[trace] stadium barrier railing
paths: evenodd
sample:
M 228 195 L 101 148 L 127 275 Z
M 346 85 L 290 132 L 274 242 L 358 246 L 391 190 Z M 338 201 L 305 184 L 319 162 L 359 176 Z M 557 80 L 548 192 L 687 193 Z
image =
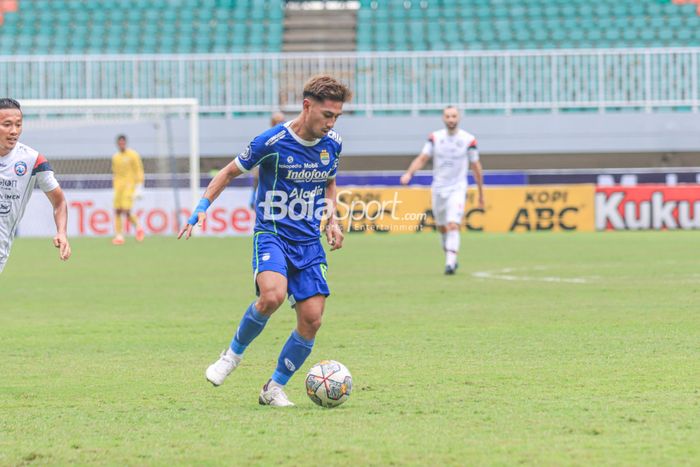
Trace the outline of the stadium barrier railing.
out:
M 301 53 L 253 54 L 35 56 L 0 56 L 0 94 L 28 99 L 197 98 L 202 114 L 232 117 L 275 110 L 294 111 L 300 107 L 302 83 L 310 76 L 320 72 L 331 73 L 349 84 L 356 94 L 346 110 L 370 115 L 377 113 L 417 114 L 439 110 L 449 104 L 474 112 L 512 113 L 517 112 L 609 112 L 627 110 L 650 112 L 660 110 L 697 111 L 700 107 L 700 48 L 658 48 L 654 49 L 617 49 L 457 52 L 385 52 L 306 54 Z

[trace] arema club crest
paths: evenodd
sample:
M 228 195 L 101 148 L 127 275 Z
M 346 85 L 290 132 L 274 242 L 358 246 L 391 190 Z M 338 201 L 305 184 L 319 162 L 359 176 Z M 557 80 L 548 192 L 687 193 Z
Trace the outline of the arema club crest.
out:
M 15 164 L 14 169 L 15 172 L 17 176 L 22 176 L 26 174 L 27 172 L 27 165 L 24 161 L 20 161 Z

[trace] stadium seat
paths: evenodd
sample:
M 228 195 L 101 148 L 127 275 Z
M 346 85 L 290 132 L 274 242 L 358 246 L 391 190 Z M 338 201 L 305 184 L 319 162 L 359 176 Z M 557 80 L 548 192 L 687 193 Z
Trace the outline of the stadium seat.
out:
M 377 24 L 404 23 L 391 26 L 382 34 L 368 35 L 364 26 L 358 27 L 357 44 L 359 50 L 388 50 L 387 44 L 392 44 L 395 50 L 422 50 L 426 47 L 432 50 L 473 50 L 477 47 L 484 49 L 527 49 L 627 47 L 700 46 L 700 16 L 696 13 L 697 4 L 675 4 L 668 0 L 439 0 L 429 2 L 394 0 L 376 1 L 362 0 L 358 13 L 358 24 Z M 412 35 L 421 34 L 418 38 L 406 40 L 396 38 L 406 30 Z
M 2 44 L 12 43 L 13 47 L 0 47 L 1 54 L 31 53 L 80 54 L 105 53 L 196 53 L 219 52 L 233 49 L 234 38 L 226 33 L 232 22 L 246 26 L 254 23 L 266 25 L 266 36 L 263 40 L 251 39 L 248 28 L 243 29 L 243 40 L 236 44 L 236 51 L 276 52 L 282 49 L 284 13 L 284 0 L 119 0 L 27 0 L 18 2 L 17 12 L 4 12 L 4 24 L 0 25 L 0 40 Z M 41 40 L 32 41 L 37 30 L 41 32 Z M 64 41 L 63 37 L 71 37 L 72 41 Z

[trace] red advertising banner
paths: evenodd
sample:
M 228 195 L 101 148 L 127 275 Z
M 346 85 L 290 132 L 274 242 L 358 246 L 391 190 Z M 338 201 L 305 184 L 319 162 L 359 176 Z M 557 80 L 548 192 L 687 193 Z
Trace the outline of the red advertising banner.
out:
M 68 233 L 70 237 L 79 236 L 102 236 L 113 235 L 113 191 L 108 189 L 85 190 L 69 189 L 64 191 L 68 205 Z M 171 189 L 152 188 L 144 190 L 142 199 L 135 201 L 132 212 L 139 220 L 148 235 L 176 235 L 179 229 L 177 210 L 179 206 L 180 222 L 191 214 L 191 198 L 188 189 L 178 192 L 178 203 L 175 202 L 175 195 Z M 227 236 L 248 235 L 252 233 L 255 220 L 254 214 L 248 206 L 250 195 L 250 188 L 231 188 L 226 190 L 207 213 L 207 219 L 201 229 L 197 229 L 197 235 Z M 18 229 L 19 235 L 29 237 L 47 237 L 55 234 L 55 227 L 51 205 L 43 194 L 37 191 L 29 201 L 27 211 Z M 129 234 L 129 227 L 127 222 L 125 232 Z
M 595 224 L 596 230 L 649 230 L 700 229 L 700 185 L 685 185 L 677 186 L 655 185 L 640 185 L 628 187 L 597 187 L 595 197 Z

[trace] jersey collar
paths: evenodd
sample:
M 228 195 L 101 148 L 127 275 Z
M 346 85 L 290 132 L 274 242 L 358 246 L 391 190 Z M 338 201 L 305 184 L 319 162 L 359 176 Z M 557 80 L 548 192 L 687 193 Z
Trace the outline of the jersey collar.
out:
M 0 161 L 7 163 L 10 161 L 17 152 L 18 148 L 20 144 L 21 143 L 17 142 L 14 148 L 7 154 L 3 156 L 0 156 Z
M 305 140 L 301 138 L 292 130 L 290 125 L 291 121 L 284 123 L 284 127 L 288 130 L 289 134 L 300 144 L 304 146 L 311 147 L 315 146 L 322 139 L 316 139 L 311 141 Z

